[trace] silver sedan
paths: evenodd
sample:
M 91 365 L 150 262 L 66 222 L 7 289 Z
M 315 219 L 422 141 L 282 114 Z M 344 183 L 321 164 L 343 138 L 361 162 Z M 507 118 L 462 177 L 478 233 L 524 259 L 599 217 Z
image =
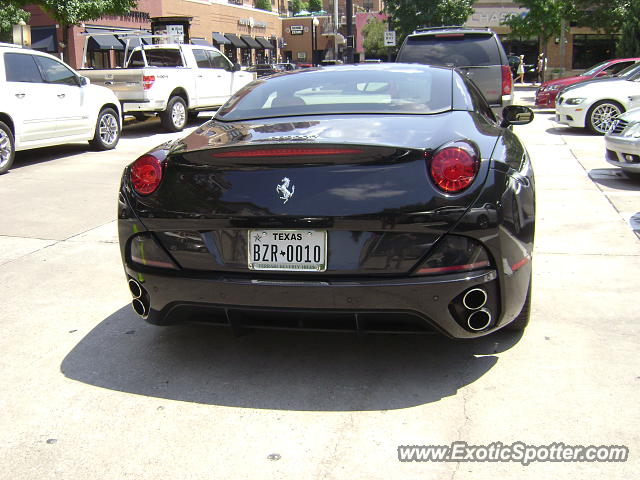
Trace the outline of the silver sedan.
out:
M 620 167 L 630 178 L 640 180 L 640 108 L 636 108 L 620 115 L 614 122 L 611 128 L 605 137 L 606 155 L 606 160 L 611 164 Z

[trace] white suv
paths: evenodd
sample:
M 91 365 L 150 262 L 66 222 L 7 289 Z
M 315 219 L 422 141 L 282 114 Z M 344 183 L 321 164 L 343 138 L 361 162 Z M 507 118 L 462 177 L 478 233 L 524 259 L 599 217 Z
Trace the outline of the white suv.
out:
M 121 128 L 121 109 L 118 99 L 108 88 L 92 85 L 86 79 L 55 57 L 38 51 L 21 48 L 10 44 L 0 44 L 0 174 L 5 173 L 12 165 L 16 151 L 75 142 L 89 141 L 94 148 L 101 150 L 113 149 L 118 142 Z

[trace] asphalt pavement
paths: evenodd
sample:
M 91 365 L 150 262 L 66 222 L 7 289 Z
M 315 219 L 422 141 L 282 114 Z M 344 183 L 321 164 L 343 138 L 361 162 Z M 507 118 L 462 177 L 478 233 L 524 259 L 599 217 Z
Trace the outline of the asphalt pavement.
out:
M 115 152 L 91 152 L 82 144 L 19 153 L 11 172 L 0 177 L 0 323 L 0 372 L 0 479 L 408 479 L 636 479 L 639 465 L 640 383 L 638 292 L 640 288 L 640 241 L 633 231 L 640 206 L 640 187 L 604 161 L 604 139 L 554 124 L 552 111 L 538 111 L 532 124 L 515 128 L 530 152 L 536 176 L 537 214 L 532 321 L 524 335 L 502 332 L 474 341 L 456 341 L 437 336 L 369 335 L 258 332 L 235 339 L 228 331 L 198 326 L 151 327 L 134 315 L 119 256 L 115 225 L 117 189 L 123 167 L 151 147 L 182 134 L 160 134 L 157 120 L 127 126 Z M 630 459 L 622 463 L 468 463 L 398 462 L 398 445 L 449 445 L 456 440 L 475 445 L 520 442 L 532 445 L 627 445 Z M 519 103 L 532 103 L 533 89 L 518 88 Z

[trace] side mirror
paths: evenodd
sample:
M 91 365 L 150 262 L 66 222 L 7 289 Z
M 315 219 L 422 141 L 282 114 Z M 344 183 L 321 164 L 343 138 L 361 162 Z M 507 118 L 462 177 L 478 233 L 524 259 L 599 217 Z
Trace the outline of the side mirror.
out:
M 235 62 L 232 67 L 231 71 L 234 72 L 240 71 L 241 69 L 241 64 L 239 62 Z
M 530 123 L 533 121 L 534 115 L 533 111 L 529 107 L 523 106 L 511 105 L 505 107 L 502 111 L 502 121 L 500 126 L 504 128 L 514 125 L 525 125 Z
M 88 85 L 90 83 L 88 78 L 83 76 L 78 76 L 77 78 L 78 86 L 80 86 L 80 87 Z

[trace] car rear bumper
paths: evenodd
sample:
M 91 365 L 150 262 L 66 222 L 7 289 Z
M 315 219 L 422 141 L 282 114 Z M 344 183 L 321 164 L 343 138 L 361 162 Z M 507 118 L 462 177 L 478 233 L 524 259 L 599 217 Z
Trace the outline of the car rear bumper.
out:
M 457 338 L 473 338 L 491 333 L 510 321 L 500 316 L 500 297 L 496 271 L 490 269 L 462 274 L 443 275 L 434 277 L 408 277 L 397 279 L 366 279 L 309 281 L 253 278 L 242 276 L 192 276 L 157 273 L 140 273 L 126 265 L 125 269 L 129 280 L 136 279 L 144 292 L 139 298 L 149 305 L 143 316 L 150 324 L 165 325 L 186 322 L 194 322 L 228 326 L 234 328 L 298 328 L 316 330 L 386 331 L 431 333 L 438 332 Z M 468 316 L 479 309 L 461 308 L 463 294 L 474 288 L 481 288 L 487 293 L 487 301 L 481 308 L 491 312 L 491 326 L 476 332 L 467 326 Z M 528 282 L 531 268 L 523 268 L 517 274 Z
M 122 102 L 122 109 L 124 113 L 133 112 L 142 112 L 157 111 L 161 111 L 165 110 L 167 104 L 165 100 L 147 100 L 149 101 L 137 102 L 128 102 L 126 101 Z

